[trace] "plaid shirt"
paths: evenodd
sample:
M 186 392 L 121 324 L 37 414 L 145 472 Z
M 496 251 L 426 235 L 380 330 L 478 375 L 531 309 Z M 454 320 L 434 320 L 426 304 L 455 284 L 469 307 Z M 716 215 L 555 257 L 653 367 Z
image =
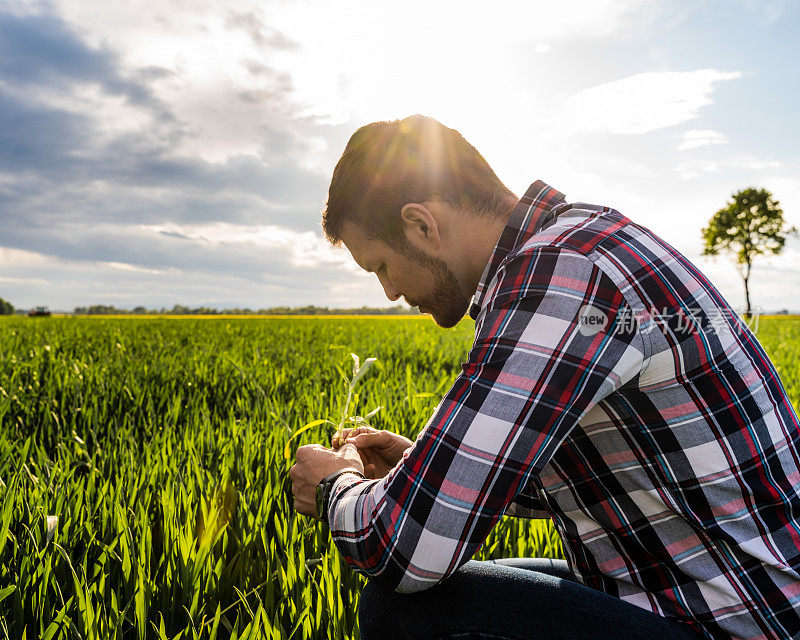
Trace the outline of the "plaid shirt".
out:
M 483 274 L 471 308 L 476 337 L 462 372 L 412 446 L 385 479 L 365 481 L 346 473 L 334 485 L 329 506 L 330 531 L 338 548 L 353 569 L 375 577 L 400 593 L 432 587 L 470 559 L 502 515 L 543 508 L 556 523 L 571 568 L 581 583 L 688 625 L 710 638 L 800 638 L 800 424 L 774 368 L 754 336 L 710 283 L 683 255 L 646 229 L 608 207 L 565 203 L 561 193 L 537 180 L 517 205 Z

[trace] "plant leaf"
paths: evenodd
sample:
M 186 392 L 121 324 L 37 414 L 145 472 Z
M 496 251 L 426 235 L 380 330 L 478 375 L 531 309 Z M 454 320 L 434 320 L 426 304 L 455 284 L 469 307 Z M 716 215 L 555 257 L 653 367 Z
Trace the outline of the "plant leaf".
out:
M 383 406 L 378 406 L 367 414 L 364 417 L 365 420 L 368 420 L 375 416 L 382 408 L 383 410 Z
M 284 458 L 288 461 L 291 457 L 291 441 L 309 429 L 324 423 L 335 424 L 327 420 L 323 419 L 320 419 L 309 422 L 301 427 L 290 437 L 285 446 L 284 451 Z
M 46 544 L 52 540 L 55 535 L 58 525 L 59 519 L 57 515 L 48 515 L 46 519 Z
M 2 602 L 5 598 L 13 593 L 16 589 L 16 585 L 11 585 L 1 590 L 0 591 L 0 602 Z
M 360 416 L 352 416 L 347 419 L 348 422 L 352 423 L 356 426 L 370 426 L 366 419 Z
M 357 371 L 354 371 L 354 376 L 350 384 L 351 387 L 355 387 L 356 383 L 363 377 L 375 362 L 376 362 L 377 358 L 372 357 L 365 360 L 363 364 L 359 368 Z

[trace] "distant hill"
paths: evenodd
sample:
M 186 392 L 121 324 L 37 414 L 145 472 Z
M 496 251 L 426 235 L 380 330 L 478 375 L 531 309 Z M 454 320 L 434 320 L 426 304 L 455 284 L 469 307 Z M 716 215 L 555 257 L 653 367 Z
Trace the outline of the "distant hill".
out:
M 410 308 L 400 305 L 392 307 L 329 308 L 310 305 L 302 307 L 292 307 L 280 306 L 255 310 L 244 308 L 221 309 L 203 306 L 194 308 L 175 304 L 171 309 L 148 309 L 143 306 L 138 306 L 133 309 L 120 309 L 113 306 L 103 305 L 93 305 L 86 307 L 75 307 L 73 314 L 78 315 L 415 315 L 420 313 L 416 307 Z

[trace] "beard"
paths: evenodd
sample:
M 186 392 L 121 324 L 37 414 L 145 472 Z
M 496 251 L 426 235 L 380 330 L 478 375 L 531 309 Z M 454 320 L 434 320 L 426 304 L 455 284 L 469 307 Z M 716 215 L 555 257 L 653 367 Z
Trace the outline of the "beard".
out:
M 414 301 L 414 306 L 426 310 L 423 312 L 431 315 L 436 324 L 443 328 L 452 328 L 461 320 L 468 310 L 472 297 L 465 294 L 451 269 L 443 259 L 431 256 L 409 244 L 404 249 L 407 256 L 431 271 L 434 277 L 434 286 L 431 294 Z

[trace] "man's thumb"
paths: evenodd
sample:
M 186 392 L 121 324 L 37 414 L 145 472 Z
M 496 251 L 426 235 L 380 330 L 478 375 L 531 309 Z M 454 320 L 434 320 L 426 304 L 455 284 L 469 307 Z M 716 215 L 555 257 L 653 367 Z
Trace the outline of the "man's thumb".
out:
M 349 438 L 348 441 L 343 444 L 338 451 L 345 456 L 354 456 L 358 457 L 358 452 L 357 447 Z
M 380 441 L 380 433 L 362 433 L 347 438 L 346 442 L 354 444 L 357 447 L 364 448 L 374 446 Z

